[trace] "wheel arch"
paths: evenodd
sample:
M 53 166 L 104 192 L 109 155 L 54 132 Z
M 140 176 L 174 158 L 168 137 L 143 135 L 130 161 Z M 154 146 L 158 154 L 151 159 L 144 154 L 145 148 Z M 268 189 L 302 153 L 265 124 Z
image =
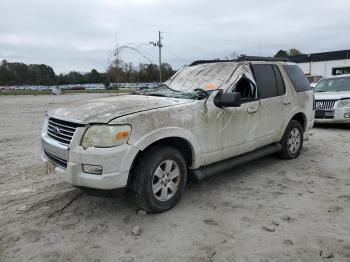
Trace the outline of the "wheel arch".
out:
M 131 144 L 139 149 L 140 153 L 148 149 L 152 146 L 160 144 L 167 144 L 179 149 L 182 148 L 181 150 L 186 150 L 181 152 L 191 153 L 191 160 L 188 164 L 188 166 L 193 168 L 198 167 L 200 159 L 200 147 L 198 142 L 196 136 L 189 131 L 189 130 L 177 127 L 167 127 L 165 128 L 158 129 L 144 136 L 136 141 L 135 140 L 131 141 Z
M 193 146 L 188 140 L 183 137 L 173 136 L 167 136 L 169 137 L 164 137 L 154 141 L 151 143 L 143 144 L 143 145 L 138 152 L 135 158 L 134 159 L 130 169 L 130 174 L 128 178 L 128 183 L 129 185 L 132 180 L 133 176 L 133 170 L 140 157 L 141 156 L 153 147 L 161 145 L 167 145 L 177 149 L 180 151 L 184 158 L 188 167 L 192 167 L 196 166 L 196 161 L 198 161 L 198 156 Z
M 294 114 L 292 118 L 291 118 L 289 122 L 292 120 L 295 120 L 299 122 L 302 126 L 304 131 L 306 130 L 307 126 L 307 120 L 306 116 L 303 112 L 299 112 L 295 114 Z
M 295 112 L 291 112 L 284 123 L 283 128 L 282 126 L 281 132 L 279 136 L 279 140 L 282 139 L 283 136 L 285 132 L 287 127 L 291 120 L 295 120 L 299 122 L 302 126 L 305 133 L 305 130 L 307 130 L 307 118 L 305 113 L 301 111 L 293 111 Z
M 180 151 L 185 159 L 186 160 L 187 166 L 192 166 L 194 161 L 194 153 L 195 155 L 193 148 L 190 143 L 190 142 L 185 139 L 181 137 L 167 137 L 158 140 L 149 145 L 141 151 L 138 153 L 142 153 L 145 152 L 154 147 L 160 145 L 166 145 L 174 148 Z
M 129 143 L 137 148 L 138 152 L 133 161 L 131 166 L 130 171 L 133 169 L 139 158 L 143 154 L 151 148 L 158 145 L 168 145 L 173 147 L 179 150 L 183 155 L 189 168 L 198 168 L 200 165 L 200 149 L 199 144 L 195 136 L 189 130 L 181 128 L 175 127 L 167 127 L 160 129 L 156 130 L 144 136 L 138 140 L 129 141 Z M 132 175 L 129 175 L 129 182 Z

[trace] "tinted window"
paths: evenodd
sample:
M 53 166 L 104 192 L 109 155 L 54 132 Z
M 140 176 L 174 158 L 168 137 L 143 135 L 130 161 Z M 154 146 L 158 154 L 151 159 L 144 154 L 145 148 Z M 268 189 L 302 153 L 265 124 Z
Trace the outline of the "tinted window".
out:
M 252 67 L 255 78 L 257 84 L 258 96 L 261 98 L 267 98 L 277 96 L 277 89 L 275 77 L 275 74 L 271 65 L 262 64 L 258 64 L 256 65 L 252 65 Z
M 300 92 L 312 90 L 311 89 L 310 85 L 306 77 L 301 69 L 296 65 L 285 65 L 283 66 L 287 74 L 295 89 L 295 91 Z
M 283 79 L 279 69 L 276 65 L 272 65 L 276 80 L 278 96 L 284 95 L 286 90 L 285 91 L 285 87 Z

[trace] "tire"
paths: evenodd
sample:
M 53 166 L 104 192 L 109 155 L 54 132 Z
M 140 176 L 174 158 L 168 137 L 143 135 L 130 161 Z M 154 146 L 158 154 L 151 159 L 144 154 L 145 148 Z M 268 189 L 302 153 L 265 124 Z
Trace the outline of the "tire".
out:
M 139 207 L 149 213 L 158 213 L 163 212 L 175 206 L 180 200 L 185 188 L 187 180 L 187 167 L 186 162 L 179 150 L 169 146 L 158 145 L 142 153 L 142 154 L 138 159 L 132 173 L 132 178 L 131 185 L 134 192 L 136 201 Z
M 298 157 L 302 149 L 303 143 L 303 135 L 304 131 L 302 126 L 299 121 L 293 120 L 291 120 L 288 125 L 286 129 L 282 139 L 280 143 L 282 147 L 281 151 L 278 154 L 281 158 L 286 159 L 293 159 Z

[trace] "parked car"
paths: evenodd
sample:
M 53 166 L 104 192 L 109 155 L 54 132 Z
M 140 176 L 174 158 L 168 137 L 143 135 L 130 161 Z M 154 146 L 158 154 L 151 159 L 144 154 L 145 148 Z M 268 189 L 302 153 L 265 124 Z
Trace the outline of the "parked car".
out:
M 313 83 L 310 83 L 311 88 L 314 89 L 316 87 L 317 83 L 311 82 Z
M 315 122 L 322 123 L 350 123 L 350 74 L 346 74 L 332 77 L 323 78 L 314 89 L 315 99 Z
M 43 158 L 55 165 L 55 172 L 65 181 L 77 186 L 101 189 L 111 189 L 128 187 L 134 192 L 138 205 L 148 212 L 160 212 L 170 209 L 179 201 L 184 191 L 188 175 L 200 179 L 230 169 L 238 164 L 277 152 L 283 159 L 292 159 L 298 157 L 302 148 L 304 134 L 312 127 L 314 119 L 313 102 L 313 93 L 305 76 L 297 65 L 280 59 L 246 57 L 232 61 L 197 61 L 179 71 L 170 79 L 156 88 L 133 95 L 117 96 L 87 101 L 50 112 L 45 120 L 41 135 Z
M 54 86 L 56 87 L 52 87 L 52 91 L 51 91 L 53 95 L 61 95 L 62 93 L 62 89 L 58 86 Z

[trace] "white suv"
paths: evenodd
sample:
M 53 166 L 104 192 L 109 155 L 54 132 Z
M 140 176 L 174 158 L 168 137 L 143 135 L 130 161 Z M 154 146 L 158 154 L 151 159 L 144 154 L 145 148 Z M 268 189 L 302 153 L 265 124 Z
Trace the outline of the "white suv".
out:
M 314 89 L 315 95 L 315 122 L 322 123 L 350 123 L 350 74 L 349 74 L 325 78 L 320 81 Z
M 188 175 L 200 179 L 229 169 L 241 163 L 277 152 L 282 158 L 289 159 L 297 158 L 302 148 L 304 133 L 312 127 L 314 119 L 313 102 L 313 93 L 303 73 L 297 65 L 286 61 L 268 58 L 246 57 L 233 61 L 197 61 L 177 72 L 171 79 L 155 88 L 135 95 L 118 96 L 81 102 L 49 113 L 44 123 L 41 137 L 44 159 L 55 165 L 55 172 L 64 180 L 77 186 L 104 189 L 111 189 L 128 187 L 134 191 L 138 205 L 148 212 L 162 212 L 174 206 L 179 200 L 184 190 Z

